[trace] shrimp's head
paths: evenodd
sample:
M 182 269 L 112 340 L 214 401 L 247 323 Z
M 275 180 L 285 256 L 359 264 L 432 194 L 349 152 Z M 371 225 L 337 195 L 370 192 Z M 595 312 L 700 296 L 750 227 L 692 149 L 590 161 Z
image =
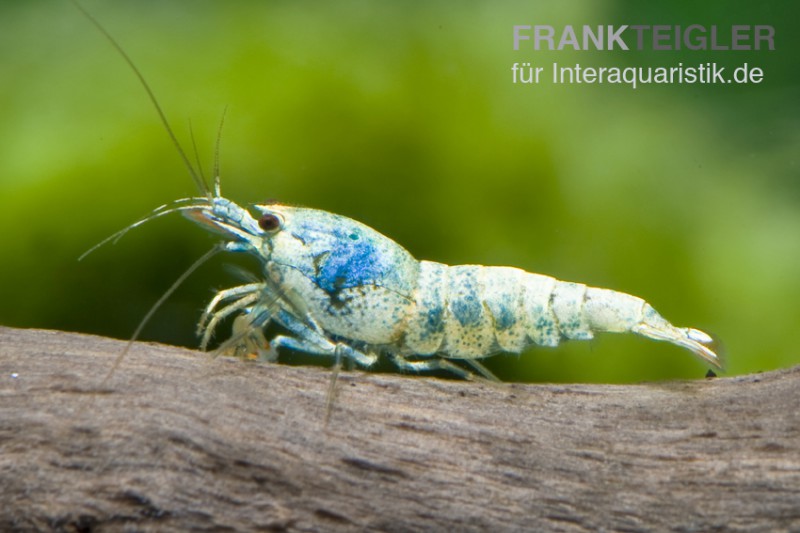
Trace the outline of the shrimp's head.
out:
M 281 226 L 281 219 L 276 215 L 268 213 L 255 217 L 246 209 L 232 201 L 222 197 L 215 197 L 182 211 L 184 215 L 191 220 L 212 232 L 220 234 L 229 239 L 224 246 L 228 251 L 247 252 L 266 258 L 271 254 L 271 239 Z

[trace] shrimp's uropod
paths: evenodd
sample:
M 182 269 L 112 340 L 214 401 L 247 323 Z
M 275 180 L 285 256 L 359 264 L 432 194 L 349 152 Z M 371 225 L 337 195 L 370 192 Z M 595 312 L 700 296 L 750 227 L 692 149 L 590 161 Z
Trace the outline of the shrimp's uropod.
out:
M 675 327 L 640 298 L 612 290 L 591 287 L 513 268 L 472 265 L 452 266 L 416 259 L 398 243 L 360 222 L 322 210 L 271 203 L 256 205 L 250 211 L 221 195 L 218 174 L 212 191 L 192 166 L 141 73 L 108 32 L 73 0 L 81 11 L 106 35 L 141 81 L 162 122 L 200 190 L 201 196 L 177 200 L 111 237 L 116 238 L 147 220 L 178 211 L 199 225 L 225 238 L 216 250 L 249 253 L 261 263 L 261 272 L 246 284 L 219 291 L 209 303 L 197 327 L 205 349 L 218 325 L 229 316 L 234 318 L 234 334 L 221 346 L 275 360 L 278 349 L 286 348 L 369 367 L 381 356 L 389 357 L 400 369 L 419 371 L 443 369 L 468 378 L 473 374 L 455 362 L 462 362 L 488 377 L 492 375 L 477 361 L 501 352 L 519 353 L 531 345 L 556 346 L 564 339 L 589 340 L 598 332 L 629 332 L 681 346 L 715 367 L 721 367 L 720 357 L 710 348 L 713 338 L 698 329 Z M 272 323 L 282 326 L 285 332 L 267 340 L 264 329 Z

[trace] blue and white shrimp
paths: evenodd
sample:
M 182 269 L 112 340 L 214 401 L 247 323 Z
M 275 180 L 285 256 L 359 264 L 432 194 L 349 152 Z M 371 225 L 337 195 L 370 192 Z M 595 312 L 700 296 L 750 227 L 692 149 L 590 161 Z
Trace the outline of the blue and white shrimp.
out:
M 369 367 L 382 355 L 389 357 L 400 369 L 418 371 L 444 369 L 468 378 L 473 374 L 453 361 L 462 361 L 487 377 L 492 377 L 478 360 L 503 352 L 519 353 L 531 345 L 556 346 L 564 339 L 589 340 L 598 332 L 630 332 L 684 347 L 707 363 L 721 368 L 720 357 L 711 349 L 712 337 L 696 329 L 675 327 L 659 315 L 645 300 L 624 293 L 568 282 L 515 268 L 472 265 L 451 266 L 429 261 L 419 261 L 396 242 L 360 222 L 321 210 L 270 203 L 253 206 L 253 213 L 221 195 L 217 171 L 213 192 L 195 170 L 181 147 L 145 79 L 121 47 L 98 22 L 74 0 L 73 2 L 117 49 L 142 83 L 162 122 L 202 195 L 177 201 L 154 211 L 151 215 L 109 238 L 114 240 L 145 221 L 179 211 L 198 224 L 225 237 L 218 250 L 249 253 L 261 263 L 261 273 L 245 284 L 221 291 L 211 300 L 197 327 L 204 349 L 222 320 L 234 316 L 234 333 L 222 347 L 260 353 L 265 359 L 276 359 L 277 350 L 290 349 Z M 267 340 L 264 329 L 272 323 L 282 326 L 285 332 Z M 175 283 L 174 288 L 210 254 L 206 255 Z
M 350 360 L 365 368 L 374 364 L 380 355 L 387 355 L 401 370 L 448 370 L 468 378 L 471 374 L 453 361 L 464 361 L 485 375 L 490 375 L 477 360 L 503 352 L 520 353 L 531 345 L 556 346 L 564 339 L 589 340 L 598 332 L 630 332 L 682 346 L 712 366 L 721 367 L 720 357 L 709 347 L 713 338 L 698 329 L 674 327 L 642 299 L 620 292 L 565 281 L 515 268 L 472 265 L 451 266 L 429 261 L 418 261 L 399 244 L 366 225 L 346 217 L 321 210 L 270 203 L 254 206 L 255 214 L 220 196 L 181 208 L 191 220 L 226 237 L 225 250 L 249 253 L 261 261 L 263 280 L 220 291 L 209 304 L 199 325 L 204 347 L 222 318 L 238 313 L 233 343 L 250 348 L 264 344 L 263 328 L 273 321 L 289 332 L 271 339 L 263 354 L 274 359 L 276 349 L 287 348 L 310 354 Z

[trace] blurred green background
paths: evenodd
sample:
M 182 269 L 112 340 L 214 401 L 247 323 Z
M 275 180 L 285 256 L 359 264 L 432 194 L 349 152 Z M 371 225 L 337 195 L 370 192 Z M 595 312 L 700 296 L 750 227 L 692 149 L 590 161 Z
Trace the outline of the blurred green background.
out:
M 453 264 L 507 265 L 642 296 L 674 324 L 710 330 L 726 344 L 730 375 L 786 367 L 800 363 L 800 174 L 797 157 L 800 146 L 800 5 L 795 2 L 709 2 L 682 6 L 628 1 L 508 2 L 105 2 L 86 0 L 85 5 L 125 47 L 151 84 L 186 149 L 191 121 L 205 170 L 210 169 L 218 123 L 227 105 L 221 153 L 224 194 L 244 204 L 274 198 L 351 216 L 395 239 L 418 257 Z M 159 205 L 197 192 L 140 85 L 121 58 L 68 1 L 0 2 L 0 199 L 0 325 L 51 328 L 128 338 L 149 307 L 216 239 L 177 215 L 152 222 L 77 262 L 80 253 Z M 629 335 L 606 334 L 589 343 L 575 342 L 491 359 L 488 364 L 505 380 L 611 382 L 703 377 L 705 369 L 685 350 Z M 513 52 L 513 24 L 638 24 L 767 24 L 776 27 L 776 51 Z M 662 86 L 511 84 L 511 64 L 526 61 L 539 65 L 666 66 L 714 61 L 731 70 L 745 61 L 765 71 L 760 85 L 666 85 Z M 213 291 L 239 282 L 222 267 L 232 262 L 255 272 L 258 264 L 251 258 L 218 256 L 195 273 L 157 313 L 141 338 L 196 347 L 194 324 Z

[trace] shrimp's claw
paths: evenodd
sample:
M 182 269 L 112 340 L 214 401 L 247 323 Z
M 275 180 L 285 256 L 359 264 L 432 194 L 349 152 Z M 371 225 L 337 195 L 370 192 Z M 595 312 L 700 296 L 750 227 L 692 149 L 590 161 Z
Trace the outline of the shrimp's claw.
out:
M 674 326 L 658 314 L 649 304 L 645 304 L 642 322 L 632 328 L 633 332 L 655 340 L 666 341 L 689 350 L 701 359 L 720 369 L 724 367 L 722 357 L 711 347 L 716 347 L 716 341 L 712 336 L 700 330 L 692 328 L 682 328 Z

